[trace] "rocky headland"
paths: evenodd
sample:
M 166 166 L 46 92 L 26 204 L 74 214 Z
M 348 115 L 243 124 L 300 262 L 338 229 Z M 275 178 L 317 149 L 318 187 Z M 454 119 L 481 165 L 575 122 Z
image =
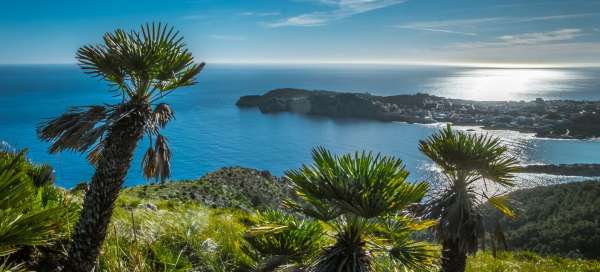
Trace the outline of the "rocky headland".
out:
M 412 95 L 378 96 L 365 93 L 347 93 L 327 91 L 314 91 L 287 88 L 272 90 L 263 95 L 251 95 L 241 97 L 235 104 L 239 107 L 257 107 L 264 113 L 290 112 L 309 115 L 316 115 L 337 118 L 355 118 L 385 121 L 396 121 L 414 123 L 426 123 L 448 122 L 458 125 L 475 125 L 490 129 L 498 129 L 515 130 L 523 132 L 534 133 L 539 137 L 560 138 L 574 138 L 578 139 L 600 137 L 600 101 L 543 100 L 539 98 L 534 101 L 477 101 L 446 98 L 420 93 Z

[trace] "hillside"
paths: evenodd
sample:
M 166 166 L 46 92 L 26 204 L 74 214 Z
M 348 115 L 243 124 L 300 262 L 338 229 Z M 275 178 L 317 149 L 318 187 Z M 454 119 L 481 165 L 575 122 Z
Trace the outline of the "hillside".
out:
M 289 193 L 284 181 L 263 171 L 239 167 L 231 167 L 217 170 L 195 181 L 174 182 L 162 185 L 143 185 L 126 189 L 121 194 L 113 225 L 118 229 L 123 230 L 123 234 L 110 232 L 105 254 L 99 259 L 103 269 L 118 269 L 167 263 L 179 259 L 178 268 L 184 271 L 230 271 L 255 263 L 256 259 L 244 238 L 244 234 L 256 219 L 255 209 L 276 208 Z M 589 248 L 582 244 L 583 236 L 591 232 L 598 232 L 598 227 L 588 227 L 587 218 L 598 215 L 596 195 L 600 194 L 600 183 L 584 182 L 522 190 L 512 193 L 511 198 L 518 203 L 520 217 L 513 221 L 501 221 L 509 240 L 509 251 L 501 252 L 494 258 L 490 252 L 484 251 L 469 257 L 467 271 L 472 272 L 504 271 L 585 272 L 600 271 L 600 262 L 593 260 L 584 260 L 579 257 L 589 257 L 579 252 L 575 255 L 572 250 L 558 250 L 554 247 L 570 247 L 569 243 L 577 241 L 574 245 L 589 252 L 598 240 L 588 239 Z M 132 233 L 137 233 L 143 241 L 117 245 L 117 240 L 136 241 Z M 179 256 L 172 253 L 180 251 L 182 245 L 192 247 Z M 119 262 L 115 260 L 127 260 L 140 257 L 141 264 L 133 261 Z M 112 250 L 126 246 L 126 251 Z M 439 271 L 435 267 L 430 271 Z
M 508 195 L 513 205 L 518 211 L 518 217 L 514 219 L 500 219 L 501 226 L 505 233 L 510 250 L 525 250 L 547 255 L 560 255 L 568 257 L 600 258 L 600 249 L 596 245 L 600 244 L 600 197 L 600 182 L 582 182 L 519 190 Z M 249 211 L 279 208 L 282 200 L 290 196 L 290 192 L 284 180 L 273 176 L 269 172 L 240 167 L 227 167 L 208 174 L 197 180 L 176 182 L 160 185 L 145 185 L 124 189 L 121 198 L 126 198 L 129 206 L 166 203 L 172 206 L 182 202 L 213 208 L 230 208 Z
M 124 234 L 110 233 L 107 249 L 120 248 L 124 246 L 112 243 L 120 239 L 133 242 L 132 229 L 138 229 L 137 235 L 142 236 L 143 243 L 126 243 L 127 251 L 107 250 L 100 260 L 101 266 L 106 269 L 118 269 L 167 262 L 180 258 L 179 268 L 185 271 L 223 271 L 221 269 L 236 269 L 255 262 L 245 241 L 244 234 L 255 220 L 254 203 L 260 208 L 276 207 L 288 192 L 282 181 L 263 172 L 247 168 L 234 167 L 220 169 L 195 181 L 174 182 L 163 185 L 144 185 L 126 189 L 121 194 L 119 204 L 113 225 L 123 230 Z M 579 259 L 585 255 L 565 252 L 552 247 L 566 246 L 576 240 L 585 240 L 582 236 L 592 231 L 599 232 L 597 227 L 588 228 L 587 218 L 598 215 L 597 206 L 588 206 L 599 203 L 593 196 L 597 195 L 600 183 L 587 182 L 537 188 L 518 191 L 510 195 L 512 199 L 519 202 L 520 217 L 512 222 L 502 221 L 509 238 L 509 251 L 501 252 L 495 257 L 486 250 L 468 258 L 467 272 L 518 271 L 538 272 L 585 272 L 600 271 L 600 261 Z M 181 244 L 194 246 L 180 257 L 168 252 L 180 250 Z M 130 261 L 119 263 L 114 260 L 127 260 L 134 257 L 141 258 L 141 263 Z M 588 245 L 592 246 L 597 240 L 591 238 Z M 551 205 L 555 200 L 561 208 Z M 573 196 L 584 201 L 572 201 Z M 581 244 L 574 244 L 586 250 Z M 143 227 L 133 227 L 139 223 Z M 130 217 L 135 214 L 135 221 Z M 439 271 L 435 268 L 429 271 Z
M 513 205 L 518 209 L 518 215 L 516 219 L 501 219 L 500 223 L 506 234 L 509 250 L 529 250 L 544 254 L 558 254 L 571 257 L 600 258 L 600 181 L 588 181 L 586 182 L 573 183 L 519 190 L 510 194 L 509 198 L 513 201 Z
M 143 185 L 125 189 L 122 194 L 131 197 L 139 198 L 141 202 L 164 200 L 178 201 L 184 203 L 190 202 L 213 208 L 235 208 L 250 211 L 256 209 L 278 208 L 284 198 L 288 198 L 289 190 L 284 180 L 276 178 L 267 171 L 262 171 L 240 167 L 225 167 L 205 175 L 197 180 L 189 180 L 174 182 L 162 185 Z

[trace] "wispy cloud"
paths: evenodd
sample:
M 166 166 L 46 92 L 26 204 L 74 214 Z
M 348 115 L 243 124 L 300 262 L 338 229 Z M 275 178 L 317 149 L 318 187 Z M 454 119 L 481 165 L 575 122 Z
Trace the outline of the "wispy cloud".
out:
M 265 25 L 272 28 L 290 26 L 319 26 L 324 25 L 332 21 L 339 20 L 363 13 L 387 7 L 405 2 L 405 0 L 319 0 L 318 2 L 336 7 L 330 11 L 322 11 L 303 14 L 287 18 L 276 22 L 266 23 Z
M 256 12 L 249 11 L 245 12 L 242 12 L 238 14 L 242 16 L 255 17 L 265 17 L 276 16 L 280 15 L 280 12 Z
M 500 41 L 509 45 L 524 45 L 545 43 L 550 42 L 570 40 L 574 39 L 582 34 L 582 29 L 561 29 L 556 31 L 542 32 L 528 33 L 513 35 L 505 35 L 498 38 Z
M 244 36 L 232 35 L 230 35 L 213 34 L 209 36 L 210 38 L 218 40 L 233 41 L 244 41 L 248 39 Z
M 528 45 L 535 45 L 572 40 L 582 35 L 583 34 L 581 29 L 568 28 L 566 29 L 561 29 L 553 31 L 543 32 L 524 33 L 520 34 L 508 35 L 499 36 L 492 41 L 456 43 L 451 47 L 466 48 L 500 47 Z
M 582 13 L 578 14 L 568 14 L 562 15 L 542 16 L 538 17 L 522 18 L 515 18 L 517 23 L 520 22 L 530 22 L 539 21 L 558 20 L 571 19 L 582 18 L 600 15 L 600 13 Z
M 450 30 L 431 28 L 417 28 L 405 27 L 399 26 L 399 28 L 403 28 L 419 30 L 433 32 L 438 32 L 452 34 L 464 35 L 471 36 L 476 36 L 479 34 L 472 32 L 467 32 Z
M 477 31 L 482 27 L 490 25 L 494 25 L 522 23 L 542 21 L 561 20 L 583 18 L 596 15 L 600 15 L 600 13 L 582 13 L 578 14 L 553 15 L 549 16 L 527 17 L 495 17 L 481 18 L 463 19 L 451 20 L 429 21 L 412 22 L 395 26 L 398 28 L 417 30 L 421 31 L 438 32 L 463 35 L 468 35 L 472 36 L 477 35 Z

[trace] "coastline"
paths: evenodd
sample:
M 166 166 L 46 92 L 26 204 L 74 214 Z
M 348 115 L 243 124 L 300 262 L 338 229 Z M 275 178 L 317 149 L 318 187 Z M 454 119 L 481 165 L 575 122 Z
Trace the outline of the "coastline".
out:
M 596 139 L 600 137 L 600 101 L 546 100 L 539 98 L 534 101 L 479 101 L 448 98 L 419 93 L 412 95 L 377 96 L 366 93 L 352 93 L 284 88 L 272 90 L 262 95 L 241 96 L 235 104 L 241 108 L 257 107 L 262 113 L 290 112 L 305 115 L 313 115 L 334 118 L 352 118 L 374 120 L 389 122 L 402 122 L 420 124 L 449 123 L 459 126 L 477 126 L 487 130 L 510 130 L 534 135 L 539 138 L 560 139 Z

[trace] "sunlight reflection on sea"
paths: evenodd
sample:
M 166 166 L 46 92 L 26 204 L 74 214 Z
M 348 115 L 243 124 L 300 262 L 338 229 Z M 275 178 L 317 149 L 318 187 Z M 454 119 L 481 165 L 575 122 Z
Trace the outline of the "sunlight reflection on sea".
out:
M 460 71 L 446 77 L 440 78 L 426 85 L 430 88 L 438 90 L 438 95 L 446 97 L 459 97 L 465 99 L 488 101 L 521 100 L 529 100 L 537 97 L 552 98 L 560 98 L 562 93 L 572 89 L 575 82 L 587 81 L 587 75 L 581 73 L 577 70 L 543 69 L 488 69 L 473 69 Z

